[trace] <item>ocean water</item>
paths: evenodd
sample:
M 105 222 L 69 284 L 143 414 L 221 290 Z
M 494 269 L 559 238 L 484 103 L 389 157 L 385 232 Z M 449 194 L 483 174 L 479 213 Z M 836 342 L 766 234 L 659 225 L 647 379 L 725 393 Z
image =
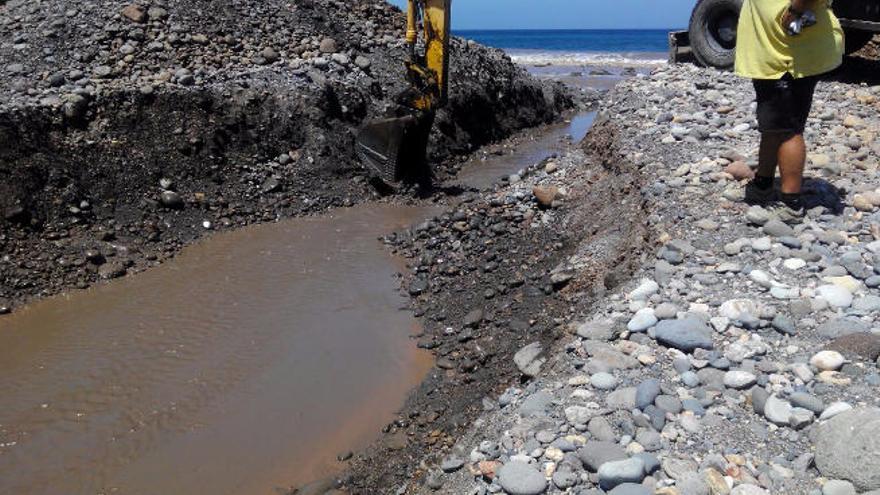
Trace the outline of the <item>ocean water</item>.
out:
M 527 65 L 542 66 L 623 65 L 630 66 L 655 65 L 666 63 L 668 48 L 668 30 L 463 30 L 454 32 L 456 35 L 476 41 L 482 44 L 505 50 L 514 61 Z

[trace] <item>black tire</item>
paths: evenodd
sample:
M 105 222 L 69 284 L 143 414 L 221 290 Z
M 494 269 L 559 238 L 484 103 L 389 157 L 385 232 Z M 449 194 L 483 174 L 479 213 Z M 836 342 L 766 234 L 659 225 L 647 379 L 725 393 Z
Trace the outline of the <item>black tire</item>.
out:
M 847 29 L 845 32 L 845 53 L 848 55 L 855 53 L 865 47 L 874 37 L 876 33 L 861 30 Z
M 695 57 L 700 64 L 724 70 L 729 70 L 733 68 L 735 59 L 736 31 L 743 0 L 700 0 L 694 9 L 690 20 L 689 29 L 690 45 Z

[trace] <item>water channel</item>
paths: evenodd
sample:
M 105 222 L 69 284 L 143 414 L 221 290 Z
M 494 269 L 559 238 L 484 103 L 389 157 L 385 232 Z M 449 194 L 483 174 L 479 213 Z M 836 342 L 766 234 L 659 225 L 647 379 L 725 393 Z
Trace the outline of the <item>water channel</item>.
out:
M 0 493 L 28 494 L 265 494 L 327 476 L 337 470 L 336 454 L 367 445 L 433 365 L 430 355 L 417 349 L 410 336 L 419 331 L 418 321 L 405 308 L 408 301 L 399 294 L 396 274 L 404 270 L 403 261 L 391 255 L 376 238 L 439 214 L 433 207 L 368 204 L 311 218 L 292 219 L 218 234 L 183 250 L 179 256 L 148 272 L 89 289 L 42 300 L 0 320 Z M 581 140 L 593 119 L 590 113 L 553 128 L 514 151 L 464 168 L 460 181 L 480 188 L 558 151 L 559 139 Z

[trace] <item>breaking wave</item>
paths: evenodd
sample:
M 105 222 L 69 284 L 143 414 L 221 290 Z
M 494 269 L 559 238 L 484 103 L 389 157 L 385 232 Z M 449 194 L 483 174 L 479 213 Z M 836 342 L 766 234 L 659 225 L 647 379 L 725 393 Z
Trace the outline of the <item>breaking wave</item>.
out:
M 535 50 L 519 50 L 507 50 L 507 52 L 513 61 L 521 65 L 536 66 L 591 66 L 595 65 L 606 66 L 619 66 L 648 67 L 662 65 L 667 63 L 667 54 L 659 52 L 634 52 L 624 53 L 602 52 L 570 52 Z

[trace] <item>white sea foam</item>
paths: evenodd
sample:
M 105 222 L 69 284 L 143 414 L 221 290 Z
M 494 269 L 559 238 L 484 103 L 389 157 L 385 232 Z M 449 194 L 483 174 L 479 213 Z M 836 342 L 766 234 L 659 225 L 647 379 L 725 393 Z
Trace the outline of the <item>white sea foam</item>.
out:
M 650 67 L 666 64 L 667 60 L 664 53 L 647 52 L 616 53 L 606 52 L 572 52 L 529 50 L 512 50 L 507 52 L 513 61 L 521 65 L 536 66 L 589 66 L 593 65 L 614 66 Z

